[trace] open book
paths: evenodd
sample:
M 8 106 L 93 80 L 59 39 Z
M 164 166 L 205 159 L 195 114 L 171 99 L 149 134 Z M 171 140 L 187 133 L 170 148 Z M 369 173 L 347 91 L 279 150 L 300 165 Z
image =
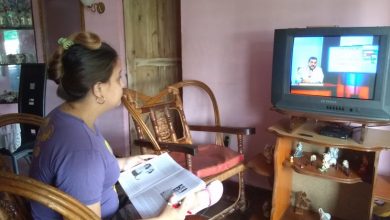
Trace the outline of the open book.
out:
M 180 201 L 189 193 L 198 191 L 206 187 L 205 182 L 181 166 L 166 153 L 161 155 L 136 166 L 133 169 L 122 172 L 119 178 L 119 182 L 133 204 L 143 219 L 157 216 L 166 206 L 169 199 L 172 203 L 176 203 Z

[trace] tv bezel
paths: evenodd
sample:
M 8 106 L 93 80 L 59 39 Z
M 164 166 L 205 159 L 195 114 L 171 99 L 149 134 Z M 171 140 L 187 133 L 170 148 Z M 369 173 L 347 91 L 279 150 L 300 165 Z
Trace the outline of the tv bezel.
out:
M 271 102 L 274 109 L 293 115 L 315 118 L 323 118 L 339 120 L 356 121 L 367 123 L 386 123 L 390 122 L 390 86 L 388 82 L 390 75 L 389 69 L 390 57 L 390 26 L 379 26 L 375 27 L 325 27 L 303 28 L 275 29 L 274 41 Z M 291 79 L 291 65 L 294 37 L 335 36 L 366 36 L 368 35 L 379 36 L 379 47 L 378 62 L 373 99 L 369 100 L 321 96 L 302 95 L 290 93 Z

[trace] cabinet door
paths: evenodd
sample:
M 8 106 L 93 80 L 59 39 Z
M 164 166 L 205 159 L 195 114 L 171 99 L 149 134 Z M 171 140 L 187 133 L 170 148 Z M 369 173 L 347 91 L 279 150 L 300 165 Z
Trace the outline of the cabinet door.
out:
M 35 42 L 35 35 L 33 29 L 12 29 L 8 28 L 0 30 L 0 37 L 1 41 L 0 48 L 0 65 L 14 65 L 24 63 L 37 63 L 37 58 Z
M 0 3 L 0 103 L 16 103 L 18 99 L 19 82 L 20 72 L 20 64 L 27 63 L 37 63 L 37 53 L 35 35 L 32 13 L 32 6 L 30 0 L 2 0 Z

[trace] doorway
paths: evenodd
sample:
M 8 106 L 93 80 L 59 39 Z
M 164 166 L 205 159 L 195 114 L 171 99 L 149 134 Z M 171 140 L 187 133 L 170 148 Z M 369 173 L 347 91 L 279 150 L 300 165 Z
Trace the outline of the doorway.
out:
M 129 88 L 139 91 L 147 95 L 153 95 L 157 93 L 168 85 L 180 81 L 182 77 L 181 52 L 180 7 L 180 0 L 123 0 L 126 59 L 127 71 L 128 75 L 127 82 Z M 136 137 L 134 126 L 130 125 L 130 129 L 131 141 Z M 139 154 L 139 148 L 131 146 L 131 154 Z

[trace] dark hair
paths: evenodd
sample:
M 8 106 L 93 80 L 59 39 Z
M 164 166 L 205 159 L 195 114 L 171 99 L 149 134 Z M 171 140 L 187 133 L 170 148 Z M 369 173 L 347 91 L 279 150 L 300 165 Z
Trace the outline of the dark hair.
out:
M 316 59 L 318 58 L 313 56 L 309 58 L 308 61 L 309 63 L 310 61 L 311 60 L 318 60 Z
M 61 45 L 60 45 L 53 55 L 49 63 L 48 70 L 48 78 L 59 84 L 57 91 L 57 95 L 66 101 L 76 101 L 84 97 L 93 86 L 98 82 L 108 82 L 118 58 L 117 52 L 112 47 L 106 43 L 101 41 L 98 35 L 90 32 L 79 32 L 68 37 L 67 39 L 71 40 L 75 43 L 66 49 Z

